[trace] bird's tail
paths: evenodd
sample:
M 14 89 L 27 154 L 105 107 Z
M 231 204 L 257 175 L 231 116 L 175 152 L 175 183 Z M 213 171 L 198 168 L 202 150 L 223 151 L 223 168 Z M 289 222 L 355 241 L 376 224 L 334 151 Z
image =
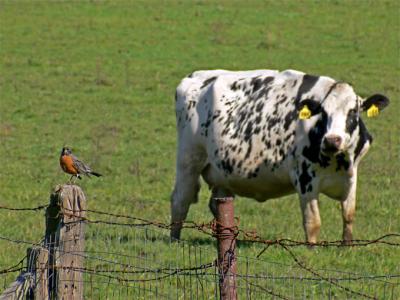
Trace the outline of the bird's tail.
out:
M 94 171 L 90 172 L 90 174 L 95 176 L 98 177 L 102 176 L 103 175 L 96 172 L 92 172 Z

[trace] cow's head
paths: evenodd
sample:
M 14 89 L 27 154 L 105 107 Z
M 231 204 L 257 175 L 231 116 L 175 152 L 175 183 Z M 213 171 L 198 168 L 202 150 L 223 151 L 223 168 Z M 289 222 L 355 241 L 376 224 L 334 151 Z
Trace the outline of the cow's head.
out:
M 385 96 L 378 94 L 372 96 L 364 99 L 355 94 L 354 90 L 349 84 L 343 83 L 335 83 L 330 88 L 326 94 L 319 99 L 307 99 L 299 102 L 298 107 L 300 119 L 310 119 L 314 121 L 310 125 L 309 131 L 310 143 L 319 143 L 320 154 L 328 156 L 335 155 L 346 152 L 352 148 L 354 149 L 359 139 L 360 131 L 360 127 L 365 128 L 360 117 L 362 112 L 367 112 L 369 116 L 375 116 L 390 103 Z

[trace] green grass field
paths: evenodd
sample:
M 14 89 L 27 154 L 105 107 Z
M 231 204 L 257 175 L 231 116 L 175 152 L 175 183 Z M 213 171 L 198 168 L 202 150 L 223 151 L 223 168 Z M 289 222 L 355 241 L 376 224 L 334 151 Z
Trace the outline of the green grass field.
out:
M 175 88 L 183 77 L 194 70 L 220 68 L 236 70 L 247 69 L 294 69 L 351 82 L 360 95 L 366 96 L 379 92 L 391 98 L 391 105 L 376 119 L 364 119 L 375 142 L 360 167 L 354 238 L 371 239 L 390 232 L 400 232 L 399 186 L 400 180 L 400 138 L 399 105 L 400 87 L 399 23 L 400 5 L 398 1 L 292 1 L 77 1 L 73 2 L 25 1 L 0 1 L 0 206 L 29 207 L 47 202 L 51 188 L 69 179 L 58 166 L 59 152 L 64 145 L 71 146 L 76 155 L 87 162 L 104 177 L 79 182 L 87 195 L 89 208 L 169 222 L 169 197 L 173 188 L 176 138 L 174 103 Z M 261 203 L 238 197 L 235 208 L 242 228 L 253 229 L 266 238 L 281 238 L 304 239 L 297 195 Z M 398 247 L 372 245 L 363 249 L 322 249 L 311 251 L 305 248 L 297 248 L 295 252 L 314 268 L 331 268 L 376 274 L 399 274 L 400 251 Z M 37 241 L 44 233 L 44 213 L 0 211 L 0 236 Z M 324 240 L 340 240 L 342 225 L 339 203 L 323 197 L 320 202 L 322 223 L 320 238 Z M 16 245 L 0 240 L 0 269 L 10 266 L 24 256 L 26 245 Z M 198 222 L 207 222 L 212 218 L 208 208 L 209 190 L 203 185 L 199 203 L 191 207 L 188 219 Z M 280 250 L 271 248 L 263 255 L 271 260 L 290 262 L 290 258 Z M 182 239 L 210 244 L 201 235 L 185 230 Z M 240 254 L 252 257 L 262 249 L 253 246 L 239 248 Z

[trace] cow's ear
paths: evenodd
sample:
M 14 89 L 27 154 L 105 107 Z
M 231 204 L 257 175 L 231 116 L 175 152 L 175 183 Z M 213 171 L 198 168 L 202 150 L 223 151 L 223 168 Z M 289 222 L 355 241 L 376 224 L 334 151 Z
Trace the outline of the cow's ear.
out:
M 385 107 L 389 105 L 389 99 L 385 96 L 380 94 L 376 94 L 369 97 L 362 103 L 361 108 L 362 111 L 367 111 L 367 116 L 370 117 L 374 117 L 378 115 L 380 111 L 384 109 Z
M 321 107 L 320 103 L 314 100 L 310 99 L 305 99 L 307 100 L 304 100 L 297 105 L 297 109 L 299 114 L 299 119 L 305 120 L 303 119 L 309 119 L 310 117 L 315 115 L 321 112 Z

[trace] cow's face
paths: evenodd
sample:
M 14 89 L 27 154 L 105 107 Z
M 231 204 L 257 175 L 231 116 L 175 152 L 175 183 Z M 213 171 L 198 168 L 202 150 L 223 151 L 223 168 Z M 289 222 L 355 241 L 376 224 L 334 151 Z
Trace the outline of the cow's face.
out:
M 359 126 L 361 121 L 360 116 L 362 112 L 371 109 L 376 109 L 381 110 L 389 104 L 389 100 L 384 95 L 374 95 L 366 99 L 357 96 L 351 86 L 345 83 L 338 83 L 332 87 L 324 98 L 319 101 L 311 100 L 305 100 L 300 102 L 299 111 L 306 105 L 315 121 L 314 125 L 310 128 L 311 136 L 317 136 L 320 138 L 309 142 L 320 143 L 319 148 L 322 154 L 330 156 L 346 152 L 357 143 L 358 139 Z

